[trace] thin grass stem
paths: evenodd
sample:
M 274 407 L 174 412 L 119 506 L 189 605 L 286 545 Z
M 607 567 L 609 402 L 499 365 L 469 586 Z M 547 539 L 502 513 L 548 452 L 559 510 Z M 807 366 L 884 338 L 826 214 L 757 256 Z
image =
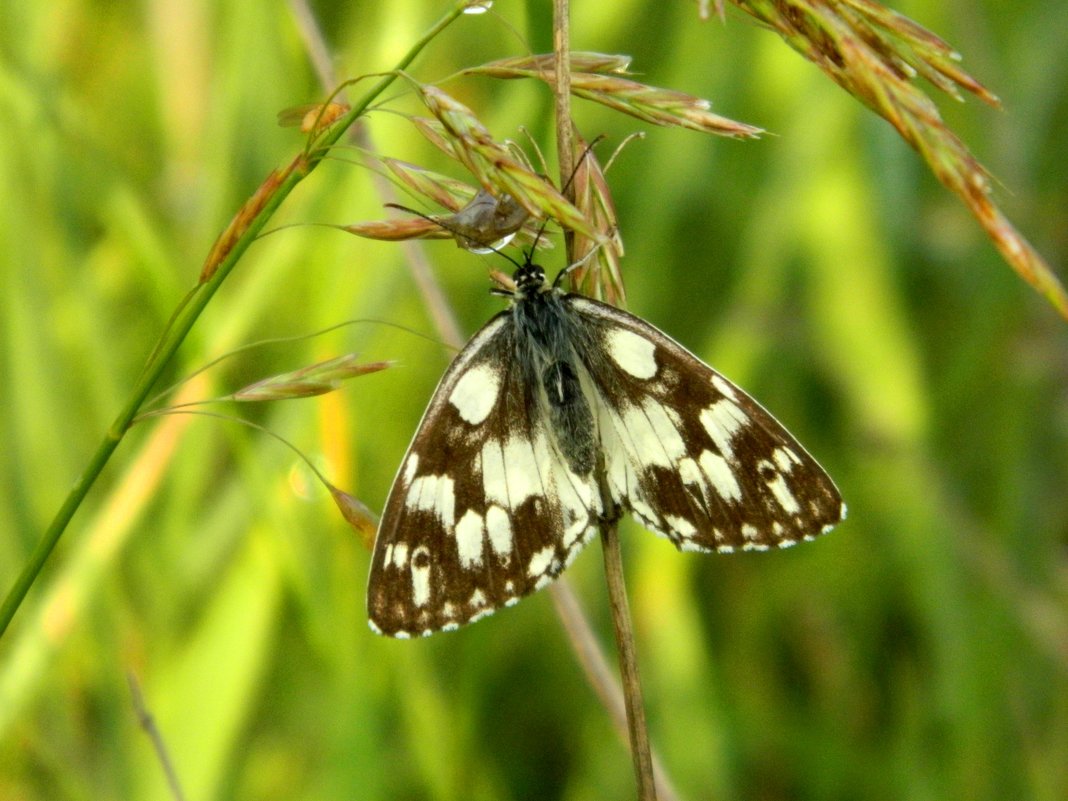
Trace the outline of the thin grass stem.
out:
M 149 738 L 164 771 L 168 786 L 175 801 L 185 801 L 186 797 L 182 790 L 178 775 L 165 743 L 154 718 L 146 704 L 139 684 L 133 672 L 127 672 L 127 679 L 131 694 L 131 699 L 141 727 Z
M 633 631 L 626 594 L 616 520 L 604 520 L 601 527 L 606 574 L 620 664 L 623 694 L 632 756 L 640 801 L 656 801 L 657 793 L 650 745 L 641 690 Z M 554 88 L 558 158 L 562 191 L 569 202 L 575 203 L 575 191 L 572 178 L 575 170 L 574 138 L 570 108 L 570 75 L 571 63 L 569 31 L 569 0 L 553 0 L 553 43 L 555 59 L 555 83 Z M 572 263 L 574 233 L 565 229 L 565 241 L 568 265 Z M 612 497 L 607 493 L 602 481 L 602 494 L 607 499 Z
M 549 586 L 555 608 L 578 660 L 591 686 L 608 712 L 623 742 L 629 744 L 629 730 L 625 700 L 619 684 L 595 636 L 586 613 L 568 582 L 561 580 Z M 658 801 L 678 801 L 679 797 L 654 747 L 650 742 L 650 749 Z
M 560 175 L 560 185 L 567 200 L 573 204 L 575 200 L 575 192 L 572 180 L 574 169 L 574 140 L 570 107 L 571 94 L 570 73 L 570 23 L 569 0 L 553 0 L 553 43 L 555 58 L 555 84 L 554 88 L 555 104 L 557 149 Z M 565 228 L 564 237 L 568 264 L 572 262 L 574 234 Z
M 657 797 L 650 744 L 644 708 L 634 637 L 626 591 L 617 523 L 603 523 L 601 531 L 605 569 L 619 658 L 632 756 L 638 787 L 640 801 L 656 801 Z

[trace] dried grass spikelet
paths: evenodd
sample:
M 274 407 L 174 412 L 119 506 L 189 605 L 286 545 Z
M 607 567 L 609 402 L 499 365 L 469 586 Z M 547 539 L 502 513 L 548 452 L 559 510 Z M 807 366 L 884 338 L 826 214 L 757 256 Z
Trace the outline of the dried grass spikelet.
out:
M 395 363 L 389 360 L 362 364 L 355 354 L 350 353 L 288 372 L 266 378 L 242 388 L 225 397 L 230 400 L 249 402 L 284 400 L 317 396 L 337 390 L 345 380 L 366 375 L 387 369 Z
M 333 101 L 325 103 L 307 104 L 288 108 L 278 112 L 277 118 L 279 126 L 286 127 L 298 127 L 302 133 L 320 133 L 346 114 L 351 108 L 348 103 L 341 101 Z
M 470 109 L 436 87 L 412 81 L 421 99 L 440 124 L 440 128 L 424 125 L 422 129 L 435 138 L 444 152 L 449 153 L 468 169 L 486 191 L 496 197 L 507 194 L 533 217 L 540 219 L 551 218 L 565 228 L 597 239 L 597 233 L 576 207 L 564 198 L 548 179 L 536 173 L 518 159 L 510 148 L 496 140 Z
M 340 489 L 324 479 L 326 487 L 329 491 L 344 520 L 355 530 L 364 546 L 369 550 L 373 550 L 379 519 L 364 503 L 354 496 Z
M 709 101 L 683 92 L 650 86 L 625 77 L 631 59 L 627 56 L 575 51 L 571 56 L 571 91 L 573 95 L 596 102 L 654 125 L 679 127 L 736 138 L 754 138 L 763 133 L 761 129 L 711 113 Z M 555 57 L 552 53 L 504 59 L 466 70 L 463 74 L 488 76 L 502 79 L 533 78 L 555 85 Z
M 578 234 L 574 237 L 572 251 L 574 261 L 582 265 L 570 273 L 571 286 L 577 291 L 615 305 L 625 305 L 626 299 L 621 267 L 624 248 L 618 225 L 614 202 L 601 165 L 593 148 L 587 145 L 573 126 L 573 133 L 577 151 L 584 154 L 577 165 L 572 183 L 576 205 L 603 236 L 600 242 Z
M 235 246 L 258 219 L 269 203 L 276 200 L 276 195 L 279 189 L 292 173 L 302 165 L 304 157 L 298 156 L 285 167 L 272 170 L 253 194 L 238 210 L 225 228 L 219 235 L 213 244 L 203 264 L 199 278 L 199 284 L 204 284 L 213 277 L 224 260 L 229 257 Z
M 818 66 L 839 85 L 893 125 L 900 135 L 921 155 L 937 178 L 967 205 L 1011 267 L 1068 318 L 1068 293 L 1049 265 L 993 202 L 988 172 L 942 119 L 935 104 L 914 79 L 920 75 L 940 90 L 961 101 L 964 90 L 991 105 L 999 105 L 998 98 L 960 67 L 961 55 L 939 37 L 908 18 L 871 0 L 731 0 L 735 5 L 779 33 L 788 44 Z

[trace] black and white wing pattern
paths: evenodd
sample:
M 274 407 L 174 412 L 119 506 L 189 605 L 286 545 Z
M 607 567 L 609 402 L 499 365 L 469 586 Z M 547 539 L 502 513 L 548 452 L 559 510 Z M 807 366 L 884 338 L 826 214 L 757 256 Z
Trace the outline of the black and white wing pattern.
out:
M 538 398 L 539 388 L 515 356 L 515 330 L 510 310 L 497 315 L 475 335 L 450 366 L 434 394 L 398 472 L 385 507 L 373 553 L 368 592 L 369 621 L 374 631 L 399 638 L 456 628 L 513 603 L 555 579 L 596 532 L 602 502 L 593 475 L 577 476 L 561 455 Z
M 373 553 L 368 592 L 369 624 L 380 633 L 400 638 L 454 629 L 512 603 L 554 580 L 607 520 L 629 509 L 643 524 L 685 550 L 709 551 L 756 550 L 788 545 L 823 534 L 844 518 L 845 508 L 833 481 L 784 428 L 753 399 L 653 326 L 624 311 L 546 284 L 542 268 L 528 263 L 516 271 L 510 309 L 492 318 L 458 355 L 438 386 L 398 472 L 385 507 Z
M 636 316 L 591 299 L 569 294 L 565 301 L 582 318 L 595 346 L 581 356 L 596 395 L 597 423 L 608 483 L 614 502 L 630 510 L 646 527 L 668 538 L 681 550 L 730 552 L 788 546 L 828 531 L 844 518 L 845 508 L 834 482 L 796 440 L 759 403 L 662 332 Z

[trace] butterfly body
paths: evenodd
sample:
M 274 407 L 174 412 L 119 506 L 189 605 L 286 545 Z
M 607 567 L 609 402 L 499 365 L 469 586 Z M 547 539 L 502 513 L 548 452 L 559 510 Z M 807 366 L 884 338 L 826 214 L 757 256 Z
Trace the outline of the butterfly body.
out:
M 831 529 L 846 513 L 832 481 L 791 435 L 755 401 L 652 325 L 626 312 L 546 283 L 542 268 L 528 263 L 516 270 L 510 308 L 491 319 L 458 355 L 438 386 L 398 472 L 385 507 L 373 555 L 368 595 L 370 626 L 381 633 L 402 638 L 452 629 L 513 603 L 555 579 L 602 526 L 626 510 L 682 550 L 726 551 L 788 545 Z
M 522 379 L 526 386 L 541 389 L 530 394 L 530 400 L 548 412 L 549 427 L 565 459 L 576 474 L 586 476 L 593 470 L 595 462 L 594 422 L 589 401 L 580 381 L 581 355 L 589 346 L 585 330 L 569 307 L 567 296 L 555 288 L 546 286 L 543 270 L 535 265 L 525 265 L 517 271 L 513 307 L 506 313 L 512 316 L 512 344 L 517 366 L 525 372 Z

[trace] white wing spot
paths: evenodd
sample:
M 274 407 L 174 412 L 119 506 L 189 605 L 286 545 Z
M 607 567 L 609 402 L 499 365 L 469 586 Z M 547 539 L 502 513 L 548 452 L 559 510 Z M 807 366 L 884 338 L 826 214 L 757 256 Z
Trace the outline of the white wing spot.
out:
M 677 468 L 678 473 L 684 484 L 704 486 L 705 481 L 697 464 L 691 457 L 686 457 L 678 461 Z
M 775 450 L 773 454 L 773 458 L 780 471 L 787 473 L 791 471 L 796 464 L 800 464 L 800 460 L 796 454 L 790 449 L 784 447 L 780 447 Z
M 479 609 L 485 606 L 487 602 L 484 593 L 479 589 L 475 589 L 468 602 L 469 606 L 476 609 Z
M 484 443 L 481 453 L 481 470 L 485 495 L 487 502 L 499 504 L 507 507 L 509 503 L 508 487 L 506 479 L 504 456 L 500 442 L 490 439 Z
M 591 512 L 601 511 L 601 499 L 590 477 L 581 478 L 572 473 L 560 459 L 552 457 L 545 437 L 539 435 L 537 442 L 539 456 L 538 461 L 546 478 L 546 492 L 551 498 L 555 493 L 555 501 L 559 504 L 566 524 L 565 537 L 565 544 L 569 544 L 577 535 L 573 533 L 576 528 L 580 531 L 584 529 Z M 606 453 L 606 461 L 610 460 L 610 456 Z
M 482 564 L 482 557 L 484 534 L 483 517 L 477 513 L 473 509 L 469 509 L 455 526 L 454 531 L 460 563 L 464 568 L 468 569 Z
M 774 478 L 766 481 L 767 486 L 771 491 L 776 501 L 786 513 L 793 515 L 797 514 L 801 508 L 789 487 L 782 473 L 776 472 Z
M 483 478 L 487 491 L 487 498 L 494 500 L 515 510 L 528 498 L 541 492 L 540 476 L 535 451 L 535 446 L 530 440 L 520 437 L 511 437 L 500 452 L 500 476 L 491 476 L 488 471 L 484 471 Z
M 595 403 L 597 418 L 597 428 L 601 435 L 608 482 L 614 500 L 619 504 L 629 498 L 632 487 L 637 486 L 638 481 L 633 469 L 631 455 L 627 450 L 627 446 L 618 429 L 623 425 L 621 419 L 606 402 Z
M 679 430 L 680 419 L 677 413 L 668 407 L 651 400 L 646 400 L 643 407 L 648 417 L 650 425 L 670 460 L 674 462 L 686 455 L 687 449 Z
M 528 575 L 532 578 L 544 575 L 550 566 L 555 554 L 555 547 L 551 544 L 532 554 L 528 568 Z
M 750 524 L 743 524 L 741 528 L 741 534 L 746 540 L 751 542 L 756 540 L 759 536 L 760 533 L 758 529 Z
M 425 606 L 430 600 L 430 584 L 431 562 L 428 547 L 420 544 L 412 553 L 410 572 L 412 584 L 412 601 L 414 606 L 419 607 Z
M 612 360 L 625 372 L 636 378 L 647 380 L 656 375 L 657 367 L 655 356 L 655 344 L 650 340 L 625 328 L 611 328 L 605 338 L 605 346 Z
M 625 431 L 632 446 L 632 458 L 639 459 L 644 465 L 654 465 L 671 468 L 686 455 L 686 446 L 672 412 L 656 401 L 648 399 L 639 407 L 630 405 L 620 416 L 620 424 Z
M 715 389 L 716 389 L 724 395 L 732 400 L 737 400 L 737 393 L 735 387 L 728 381 L 717 374 L 713 374 L 712 383 Z
M 700 467 L 721 498 L 727 500 L 740 501 L 742 497 L 741 488 L 733 471 L 724 458 L 705 449 L 700 456 Z
M 498 371 L 488 365 L 484 364 L 469 369 L 460 376 L 449 397 L 449 401 L 465 421 L 473 425 L 482 424 L 496 403 L 500 387 L 500 376 Z
M 435 509 L 439 518 L 446 529 L 453 527 L 455 522 L 455 501 L 454 482 L 448 475 L 442 475 L 438 483 L 437 494 L 435 501 Z
M 690 521 L 678 516 L 672 515 L 665 515 L 665 521 L 674 533 L 684 539 L 692 538 L 698 531 Z
M 506 562 L 510 556 L 513 548 L 513 535 L 510 516 L 504 509 L 496 505 L 490 505 L 486 513 L 486 528 L 491 546 L 496 555 Z
M 408 558 L 408 547 L 407 543 L 401 542 L 397 542 L 392 547 L 392 558 L 394 566 L 399 569 L 404 569 L 407 564 Z M 388 560 L 388 552 L 387 554 L 387 562 Z
M 418 454 L 412 453 L 409 457 L 405 465 L 404 472 L 404 485 L 410 485 L 414 477 L 418 467 L 419 459 Z
M 731 442 L 734 436 L 750 420 L 740 408 L 729 400 L 720 400 L 701 412 L 700 421 L 722 455 L 728 457 L 732 455 L 733 451 Z
M 434 512 L 447 529 L 451 529 L 455 522 L 455 497 L 453 480 L 447 475 L 426 475 L 414 480 L 409 488 L 406 498 L 405 503 L 409 510 Z

